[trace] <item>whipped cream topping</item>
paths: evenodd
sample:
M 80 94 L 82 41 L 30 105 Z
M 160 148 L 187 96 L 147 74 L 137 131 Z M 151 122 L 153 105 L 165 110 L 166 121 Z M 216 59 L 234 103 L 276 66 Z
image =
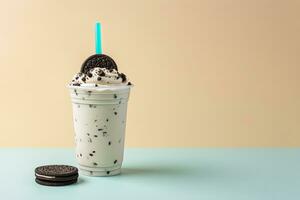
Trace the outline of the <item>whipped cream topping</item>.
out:
M 131 84 L 128 80 L 125 74 L 121 73 L 114 69 L 110 69 L 95 67 L 97 68 L 93 68 L 86 73 L 82 73 L 80 72 L 78 73 L 74 76 L 70 85 L 77 86 L 97 86 L 95 87 L 102 85 L 131 85 Z

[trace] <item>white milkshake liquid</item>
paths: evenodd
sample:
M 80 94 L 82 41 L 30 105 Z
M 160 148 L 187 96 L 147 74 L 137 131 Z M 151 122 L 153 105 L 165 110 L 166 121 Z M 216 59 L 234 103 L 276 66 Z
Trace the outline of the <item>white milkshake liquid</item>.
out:
M 92 176 L 112 176 L 120 173 L 123 159 L 126 122 L 127 103 L 129 98 L 130 86 L 111 86 L 91 87 L 69 86 L 72 100 L 73 114 L 73 119 L 75 134 L 76 154 L 76 158 L 79 165 L 80 172 L 85 175 Z

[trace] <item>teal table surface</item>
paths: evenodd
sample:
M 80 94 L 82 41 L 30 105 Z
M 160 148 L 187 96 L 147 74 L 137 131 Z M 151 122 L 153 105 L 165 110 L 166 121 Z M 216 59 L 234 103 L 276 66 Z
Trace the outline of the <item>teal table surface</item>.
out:
M 73 149 L 31 148 L 0 148 L 1 166 L 0 199 L 13 200 L 17 199 L 40 200 L 47 199 L 60 200 L 75 200 L 79 199 L 94 200 L 106 200 L 153 199 L 157 200 L 166 199 L 178 199 L 237 200 L 259 199 L 266 200 L 300 200 L 300 149 L 294 148 L 152 148 L 138 148 L 126 149 L 121 175 L 110 177 L 88 177 L 80 175 L 78 184 L 60 187 L 49 187 L 36 184 L 34 180 L 34 168 L 40 165 L 49 164 L 63 164 L 76 165 Z

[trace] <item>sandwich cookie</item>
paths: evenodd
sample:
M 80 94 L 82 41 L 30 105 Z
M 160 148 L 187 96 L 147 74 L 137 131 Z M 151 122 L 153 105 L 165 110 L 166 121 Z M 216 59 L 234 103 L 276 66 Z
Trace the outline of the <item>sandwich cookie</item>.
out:
M 36 177 L 35 181 L 39 184 L 49 186 L 60 186 L 72 184 L 77 182 L 78 176 L 78 170 L 76 167 L 65 165 L 44 165 L 46 166 L 41 166 L 36 168 L 35 171 L 35 177 Z
M 96 68 L 105 68 L 109 70 L 113 70 L 114 68 L 117 72 L 118 70 L 117 66 L 115 62 L 112 58 L 107 55 L 101 54 L 95 54 L 87 58 L 84 62 L 81 67 L 81 73 L 88 73 L 91 69 Z

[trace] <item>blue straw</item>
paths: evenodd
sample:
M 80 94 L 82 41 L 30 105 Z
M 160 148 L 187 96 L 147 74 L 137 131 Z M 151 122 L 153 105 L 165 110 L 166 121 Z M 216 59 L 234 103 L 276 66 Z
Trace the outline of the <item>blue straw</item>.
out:
M 95 27 L 95 46 L 96 54 L 102 54 L 102 49 L 101 34 L 101 24 L 98 22 L 96 22 Z

